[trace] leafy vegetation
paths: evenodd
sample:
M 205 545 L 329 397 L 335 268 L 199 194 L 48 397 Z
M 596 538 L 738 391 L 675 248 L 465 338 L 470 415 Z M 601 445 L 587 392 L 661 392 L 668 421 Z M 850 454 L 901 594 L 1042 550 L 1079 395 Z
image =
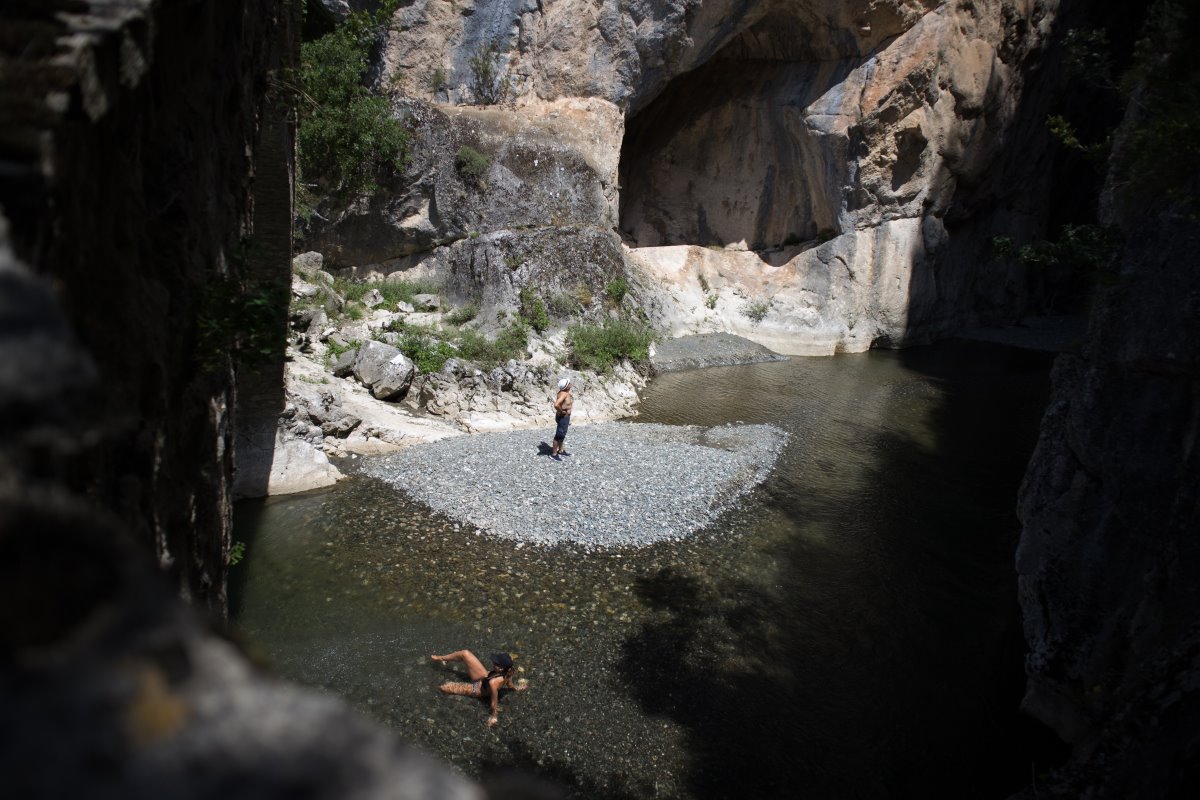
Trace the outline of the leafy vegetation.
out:
M 1063 225 L 1057 240 L 1042 240 L 1017 247 L 1009 237 L 997 237 L 992 240 L 993 255 L 999 259 L 1019 261 L 1024 264 L 1044 267 L 1065 266 L 1080 272 L 1101 276 L 1106 273 L 1121 244 L 1120 234 L 1116 229 L 1094 225 Z
M 448 85 L 447 75 L 445 69 L 439 66 L 434 68 L 427 74 L 425 83 L 426 89 L 434 96 L 447 89 Z
M 580 308 L 578 302 L 575 297 L 568 293 L 564 292 L 559 292 L 552 296 L 549 300 L 547 305 L 550 312 L 559 317 L 569 317 L 574 315 L 579 312 Z
M 604 325 L 584 324 L 575 325 L 568 329 L 566 341 L 570 351 L 569 359 L 572 366 L 578 369 L 586 369 L 603 373 L 622 360 L 627 359 L 639 366 L 648 362 L 650 345 L 653 340 L 653 334 L 648 328 L 621 320 L 609 320 Z
M 710 288 L 710 284 L 706 278 L 703 274 L 698 272 L 697 276 L 699 284 L 703 292 L 708 293 Z
M 489 340 L 482 334 L 476 331 L 465 329 L 459 332 L 459 353 L 462 358 L 478 364 L 484 368 L 491 368 L 510 360 L 524 358 L 528 342 L 528 328 L 519 320 L 502 330 L 495 340 Z
M 457 355 L 457 350 L 452 344 L 439 338 L 437 331 L 417 326 L 403 326 L 402 335 L 397 347 L 412 360 L 420 372 L 427 374 L 434 373 L 442 369 L 448 359 Z
M 714 294 L 709 294 L 706 298 L 705 305 L 710 309 L 715 309 L 718 301 L 718 295 Z
M 333 288 L 349 303 L 361 303 L 366 294 L 373 289 L 379 291 L 385 305 L 392 309 L 400 302 L 412 303 L 417 294 L 439 294 L 441 287 L 436 283 L 427 279 L 404 280 L 396 281 L 392 280 L 372 283 L 337 278 Z
M 446 322 L 453 325 L 462 325 L 474 319 L 478 315 L 479 309 L 478 305 L 474 303 L 468 303 L 452 311 L 445 316 Z
M 229 552 L 229 566 L 236 566 L 244 559 L 246 546 L 244 541 L 238 540 L 231 544 Z
M 1128 67 L 1120 71 L 1104 30 L 1069 30 L 1066 39 L 1067 66 L 1072 75 L 1092 90 L 1120 100 L 1128 111 L 1118 142 L 1108 130 L 1099 141 L 1087 142 L 1072 123 L 1060 114 L 1047 119 L 1050 130 L 1067 149 L 1092 157 L 1100 169 L 1110 168 L 1119 195 L 1129 208 L 1148 211 L 1165 203 L 1179 203 L 1193 215 L 1200 213 L 1200 200 L 1190 182 L 1200 170 L 1200 50 L 1192 44 L 1200 34 L 1200 8 L 1180 0 L 1157 0 L 1151 6 Z
M 468 146 L 463 145 L 458 151 L 455 160 L 455 168 L 463 178 L 477 182 L 487 171 L 491 163 L 490 157 Z
M 520 318 L 537 332 L 542 334 L 549 326 L 549 319 L 544 302 L 531 287 L 524 287 L 519 292 Z
M 628 291 L 629 287 L 627 280 L 623 277 L 617 277 L 606 284 L 605 289 L 607 296 L 616 304 L 620 304 Z
M 768 301 L 751 301 L 742 306 L 741 313 L 756 324 L 760 323 L 766 317 L 769 312 L 771 303 Z
M 345 196 L 370 192 L 376 188 L 376 177 L 387 168 L 402 170 L 406 165 L 409 134 L 392 113 L 388 99 L 371 93 L 364 84 L 372 49 L 398 5 L 398 0 L 387 0 L 373 15 L 364 11 L 353 12 L 333 31 L 315 40 L 302 43 L 297 81 L 297 138 L 301 183 L 312 184 L 323 193 Z
M 508 99 L 512 91 L 512 78 L 501 64 L 502 52 L 499 40 L 494 39 L 487 42 L 481 43 L 469 57 L 468 62 L 471 72 L 471 89 L 476 105 L 493 105 L 501 103 Z

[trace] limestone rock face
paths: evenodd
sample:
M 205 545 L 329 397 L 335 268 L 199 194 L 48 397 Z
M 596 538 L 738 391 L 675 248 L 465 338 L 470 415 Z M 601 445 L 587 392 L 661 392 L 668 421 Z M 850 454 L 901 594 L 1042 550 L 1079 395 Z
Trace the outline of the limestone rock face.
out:
M 398 10 L 383 56 L 382 82 L 403 78 L 397 109 L 416 131 L 411 169 L 392 189 L 330 213 L 308 233 L 311 244 L 344 266 L 377 265 L 382 274 L 445 263 L 478 236 L 579 237 L 582 230 L 616 231 L 626 246 L 618 274 L 639 271 L 649 292 L 637 298 L 647 316 L 659 315 L 673 333 L 734 332 L 786 353 L 829 353 L 928 341 L 964 325 L 1015 318 L 1038 304 L 1038 294 L 1024 268 L 994 261 L 989 241 L 1000 234 L 1024 242 L 1043 230 L 1049 162 L 1043 124 L 1054 75 L 1039 75 L 1037 55 L 1048 42 L 1059 0 L 940 3 L 929 0 L 778 0 L 695 2 L 477 0 L 468 7 L 418 1 Z M 510 87 L 509 104 L 480 107 L 470 63 L 489 42 L 496 47 L 495 63 Z M 695 271 L 679 268 L 680 247 L 708 248 L 687 258 L 720 275 L 732 299 L 691 298 Z M 769 314 L 749 319 L 738 309 L 772 291 Z M 483 157 L 464 162 L 464 147 Z

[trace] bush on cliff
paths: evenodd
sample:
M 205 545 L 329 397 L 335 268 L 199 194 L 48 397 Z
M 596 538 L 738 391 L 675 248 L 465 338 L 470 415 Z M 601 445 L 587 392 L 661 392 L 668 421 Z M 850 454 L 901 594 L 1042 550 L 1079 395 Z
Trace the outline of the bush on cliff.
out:
M 601 373 L 607 372 L 615 363 L 627 358 L 637 366 L 644 366 L 649 361 L 649 346 L 653 339 L 651 331 L 644 327 L 620 320 L 610 320 L 603 325 L 579 324 L 568 329 L 566 341 L 570 351 L 569 360 L 574 368 L 590 370 Z
M 373 15 L 363 11 L 353 12 L 333 31 L 315 40 L 302 44 L 297 89 L 297 129 L 299 164 L 303 182 L 315 182 L 319 192 L 346 196 L 370 192 L 376 187 L 376 177 L 387 168 L 402 170 L 406 163 L 409 134 L 391 112 L 388 98 L 371 93 L 363 83 L 379 32 L 390 20 L 399 0 L 388 0 Z

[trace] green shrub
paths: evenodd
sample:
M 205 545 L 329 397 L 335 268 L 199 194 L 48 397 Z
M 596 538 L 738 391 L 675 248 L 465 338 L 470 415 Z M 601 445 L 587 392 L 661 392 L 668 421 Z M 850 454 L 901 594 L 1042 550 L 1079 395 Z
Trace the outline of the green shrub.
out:
M 1121 247 L 1121 234 L 1116 228 L 1091 225 L 1063 225 L 1056 240 L 1039 240 L 1017 247 L 1010 237 L 1000 236 L 992 238 L 992 256 L 1000 260 L 1014 260 L 1029 266 L 1050 267 L 1065 266 L 1082 273 L 1102 273 L 1106 271 Z
M 478 314 L 479 308 L 477 304 L 469 303 L 453 310 L 453 311 L 446 315 L 445 321 L 453 325 L 461 325 L 474 319 Z
M 362 344 L 359 340 L 354 340 L 345 345 L 340 345 L 335 341 L 331 340 L 327 342 L 326 364 L 331 364 L 343 354 L 351 350 L 358 349 Z
M 523 358 L 528 346 L 528 328 L 518 320 L 501 331 L 496 341 L 504 356 L 503 361 L 515 358 Z
M 447 360 L 456 355 L 456 350 L 448 343 L 437 338 L 434 334 L 412 327 L 406 330 L 397 346 L 401 352 L 413 361 L 419 371 L 424 374 L 435 373 L 442 369 Z
M 741 310 L 742 314 L 756 324 L 760 323 L 767 315 L 770 309 L 770 301 L 753 301 L 745 304 Z
M 614 303 L 620 304 L 628 291 L 629 286 L 627 280 L 623 277 L 617 277 L 606 284 L 605 289 L 608 296 Z
M 427 74 L 425 84 L 427 89 L 432 95 L 436 95 L 447 88 L 448 84 L 447 75 L 445 69 L 439 66 L 434 68 Z
M 337 278 L 333 288 L 349 303 L 360 303 L 365 295 L 372 289 L 378 290 L 383 299 L 383 305 L 390 310 L 394 310 L 398 302 L 412 303 L 416 294 L 440 294 L 441 287 L 434 281 L 427 279 L 422 279 L 407 281 L 388 281 L 372 283 Z
M 464 359 L 477 364 L 484 368 L 489 369 L 510 360 L 523 358 L 528 344 L 528 329 L 519 321 L 507 327 L 493 341 L 475 330 L 465 329 L 459 333 L 459 355 Z
M 468 146 L 463 145 L 458 151 L 455 158 L 455 168 L 462 177 L 469 180 L 476 181 L 486 173 L 491 163 L 491 159 L 486 155 Z
M 710 290 L 710 285 L 703 273 L 697 273 L 698 281 L 703 291 L 706 293 Z
M 544 332 L 549 326 L 550 321 L 543 300 L 529 287 L 525 287 L 520 290 L 519 298 L 521 318 L 538 333 Z
M 573 326 L 568 330 L 566 342 L 570 350 L 569 360 L 575 368 L 604 372 L 623 359 L 628 359 L 637 365 L 645 364 L 649 358 L 649 346 L 653 339 L 651 331 L 645 327 L 618 320 L 610 320 L 603 325 L 581 324 Z
M 577 300 L 569 293 L 561 292 L 552 296 L 548 303 L 548 308 L 555 316 L 562 317 L 567 317 L 575 315 L 580 309 Z
M 715 309 L 718 301 L 718 296 L 715 294 L 709 294 L 706 298 L 706 304 L 707 308 L 711 309 Z
M 389 0 L 374 15 L 363 11 L 353 12 L 333 31 L 315 40 L 301 44 L 296 97 L 298 159 L 303 183 L 315 183 L 320 190 L 345 196 L 370 192 L 376 187 L 376 177 L 386 168 L 402 170 L 407 162 L 408 132 L 392 114 L 388 98 L 371 94 L 363 82 L 369 67 L 371 51 L 383 27 L 387 25 L 397 5 L 397 0 Z
M 512 88 L 512 79 L 500 63 L 502 54 L 499 41 L 494 39 L 480 44 L 467 59 L 472 74 L 471 89 L 476 105 L 494 105 L 504 102 L 510 95 Z

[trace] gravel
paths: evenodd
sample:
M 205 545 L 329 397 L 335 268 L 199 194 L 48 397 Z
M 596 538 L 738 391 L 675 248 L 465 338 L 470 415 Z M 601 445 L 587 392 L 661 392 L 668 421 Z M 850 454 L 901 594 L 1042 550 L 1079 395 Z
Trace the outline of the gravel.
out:
M 384 481 L 454 519 L 471 524 L 490 534 L 534 545 L 578 544 L 588 548 L 638 546 L 678 539 L 705 526 L 742 495 L 766 478 L 786 441 L 787 433 L 770 425 L 729 425 L 710 428 L 617 422 L 572 427 L 566 441 L 568 454 L 556 461 L 548 456 L 551 432 L 518 431 L 454 437 L 366 461 L 360 472 Z

